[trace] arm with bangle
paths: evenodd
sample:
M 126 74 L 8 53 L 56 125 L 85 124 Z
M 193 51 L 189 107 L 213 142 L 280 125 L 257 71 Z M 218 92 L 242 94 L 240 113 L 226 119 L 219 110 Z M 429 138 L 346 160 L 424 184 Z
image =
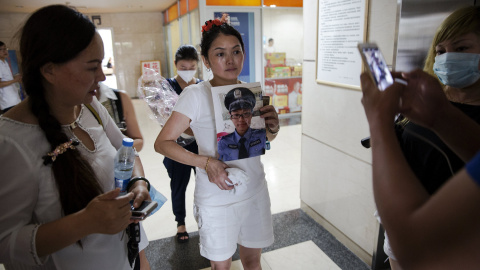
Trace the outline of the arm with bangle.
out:
M 225 182 L 228 176 L 224 169 L 229 167 L 215 157 L 211 157 L 198 155 L 186 150 L 175 142 L 176 138 L 190 126 L 190 119 L 181 113 L 174 111 L 157 137 L 154 145 L 156 152 L 157 152 L 178 162 L 204 169 L 208 175 L 209 181 L 216 184 L 220 188 L 224 190 L 229 190 L 233 188 L 232 186 L 228 186 Z
M 132 177 L 128 185 L 127 190 L 134 193 L 134 207 L 139 207 L 144 200 L 150 199 L 149 191 L 150 189 L 150 184 L 146 178 L 144 173 L 143 166 L 139 157 L 137 156 L 135 159 L 135 164 L 133 170 Z
M 265 118 L 265 125 L 267 133 L 266 136 L 269 141 L 273 141 L 276 137 L 280 130 L 280 126 L 278 116 L 275 109 L 272 105 L 268 105 L 266 106 L 265 106 L 260 109 L 261 113 L 261 118 Z

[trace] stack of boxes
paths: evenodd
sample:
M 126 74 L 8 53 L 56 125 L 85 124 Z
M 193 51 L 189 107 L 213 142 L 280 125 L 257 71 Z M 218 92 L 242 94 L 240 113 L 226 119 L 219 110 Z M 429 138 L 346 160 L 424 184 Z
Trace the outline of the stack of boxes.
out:
M 294 77 L 302 77 L 302 66 L 300 65 L 295 66 L 291 67 L 291 76 Z
M 286 53 L 265 53 L 266 64 L 265 69 L 265 94 L 272 97 L 272 103 L 280 114 L 287 113 L 291 111 L 289 107 L 289 98 L 292 98 L 293 109 L 298 112 L 299 103 L 297 99 L 299 95 L 301 100 L 301 93 L 294 92 L 295 83 L 301 85 L 302 69 L 301 64 L 296 63 L 286 60 Z
M 265 74 L 266 78 L 279 78 L 290 77 L 291 72 L 289 67 L 286 67 L 286 53 L 265 53 L 265 57 L 267 62 L 265 69 Z

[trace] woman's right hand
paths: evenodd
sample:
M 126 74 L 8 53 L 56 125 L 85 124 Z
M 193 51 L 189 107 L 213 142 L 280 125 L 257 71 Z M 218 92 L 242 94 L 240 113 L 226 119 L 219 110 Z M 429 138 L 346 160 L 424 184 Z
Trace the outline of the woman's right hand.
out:
M 210 182 L 215 184 L 222 190 L 230 190 L 234 188 L 233 184 L 228 178 L 228 174 L 225 170 L 225 169 L 230 167 L 229 166 L 223 162 L 214 158 L 210 158 L 207 169 L 207 172 L 208 178 Z M 226 181 L 228 181 L 232 185 L 228 185 Z
M 93 233 L 114 234 L 124 230 L 132 221 L 130 220 L 131 214 L 131 208 L 130 201 L 134 198 L 134 194 L 131 192 L 119 197 L 120 189 L 118 188 L 113 190 L 100 195 L 91 200 L 84 210 L 88 216 L 91 229 Z
M 452 107 L 447 98 L 438 80 L 434 77 L 421 70 L 416 70 L 409 73 L 402 73 L 403 78 L 407 80 L 408 84 L 405 88 L 402 94 L 402 104 L 401 113 L 417 124 L 433 129 L 437 121 L 443 118 L 442 113 L 448 113 L 448 109 Z

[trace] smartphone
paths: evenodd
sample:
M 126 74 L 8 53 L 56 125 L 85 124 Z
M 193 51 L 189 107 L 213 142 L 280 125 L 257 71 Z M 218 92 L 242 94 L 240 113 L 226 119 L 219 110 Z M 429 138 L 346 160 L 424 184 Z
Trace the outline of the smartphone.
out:
M 134 200 L 130 201 L 131 206 L 132 214 L 131 218 L 134 219 L 143 220 L 157 207 L 158 203 L 155 201 L 143 201 L 139 208 L 134 208 L 133 205 L 133 201 Z
M 375 82 L 379 90 L 383 91 L 395 82 L 391 74 L 383 55 L 378 47 L 376 43 L 359 43 L 358 48 L 362 57 L 363 63 L 368 67 L 367 69 Z
M 266 95 L 262 96 L 263 107 L 264 106 L 270 105 L 270 96 L 267 96 Z

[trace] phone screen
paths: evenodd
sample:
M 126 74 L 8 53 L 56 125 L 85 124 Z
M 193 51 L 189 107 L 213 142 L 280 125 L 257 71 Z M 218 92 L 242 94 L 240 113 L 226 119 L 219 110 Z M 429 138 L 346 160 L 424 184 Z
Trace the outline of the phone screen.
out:
M 362 55 L 364 61 L 368 67 L 372 76 L 376 83 L 378 88 L 382 91 L 388 87 L 393 84 L 394 81 L 383 55 L 379 49 L 375 44 L 359 44 L 359 49 Z

